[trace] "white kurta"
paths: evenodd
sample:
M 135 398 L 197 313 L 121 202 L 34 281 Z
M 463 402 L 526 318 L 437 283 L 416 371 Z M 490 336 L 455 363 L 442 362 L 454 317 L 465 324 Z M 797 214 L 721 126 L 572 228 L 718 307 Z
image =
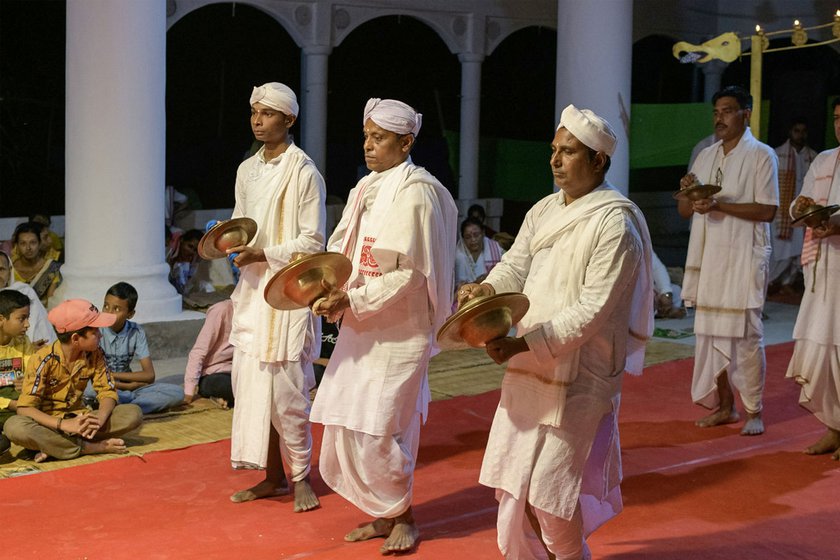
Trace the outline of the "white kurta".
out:
M 793 334 L 795 341 L 794 352 L 786 376 L 794 379 L 802 386 L 799 403 L 814 414 L 825 426 L 840 431 L 840 281 L 840 236 L 830 236 L 819 242 L 818 260 L 812 260 L 804 265 L 806 291 L 803 296 Z M 840 204 L 840 147 L 820 153 L 815 159 L 805 179 L 802 194 L 823 205 Z M 840 215 L 836 214 L 831 218 L 832 223 L 840 226 Z
M 371 515 L 390 517 L 402 513 L 409 505 L 415 455 L 403 442 L 418 441 L 420 415 L 425 416 L 430 398 L 427 374 L 436 329 L 445 321 L 451 307 L 457 220 L 457 209 L 450 194 L 432 175 L 408 161 L 387 171 L 368 175 L 351 191 L 344 214 L 328 244 L 328 249 L 346 252 L 353 262 L 353 271 L 347 287 L 351 307 L 344 312 L 337 342 L 312 407 L 311 420 L 326 424 L 320 463 L 322 478 L 334 490 Z M 373 445 L 390 447 L 392 460 L 363 465 L 369 476 L 355 477 L 362 468 L 347 469 L 364 458 L 351 442 L 363 440 L 367 435 Z M 358 499 L 364 494 L 369 500 Z
M 763 333 L 760 318 L 757 323 L 753 318 L 764 306 L 771 249 L 769 224 L 737 218 L 718 212 L 703 215 L 695 213 L 692 218 L 691 231 L 682 294 L 687 307 L 696 307 L 694 330 L 697 336 L 692 396 L 695 402 L 711 408 L 717 406 L 716 378 L 725 369 L 749 412 L 761 411 L 764 369 Z M 715 196 L 722 201 L 736 203 L 757 203 L 778 206 L 777 156 L 771 148 L 755 139 L 747 128 L 736 147 L 724 155 L 721 140 L 702 151 L 691 170 L 703 184 L 716 184 L 719 178 L 723 190 Z M 745 347 L 733 350 L 733 345 Z
M 798 227 L 791 228 L 789 239 L 779 239 L 779 223 L 787 213 L 787 205 L 781 200 L 781 206 L 776 218 L 771 224 L 771 233 L 772 251 L 770 273 L 770 281 L 776 280 L 779 276 L 783 276 L 782 281 L 787 280 L 789 269 L 793 264 L 793 271 L 798 270 L 798 263 L 795 259 L 801 255 L 803 240 L 804 228 Z M 795 150 L 789 140 L 775 149 L 779 163 L 779 178 L 785 172 L 791 172 L 795 181 L 795 186 L 792 201 L 801 192 L 804 178 L 812 162 L 817 154 L 814 150 L 806 146 L 799 151 Z M 787 166 L 793 161 L 793 169 L 788 170 Z
M 502 385 L 502 397 L 492 425 L 479 483 L 502 490 L 549 514 L 569 520 L 580 502 L 586 535 L 622 509 L 620 491 L 621 466 L 617 421 L 622 375 L 626 368 L 629 349 L 649 336 L 653 325 L 649 235 L 641 213 L 611 187 L 603 186 L 566 207 L 563 192 L 544 198 L 528 212 L 514 244 L 486 279 L 498 292 L 521 291 L 530 298 L 530 309 L 517 327 L 517 335 L 524 336 L 531 350 L 511 358 Z M 551 242 L 534 251 L 534 241 L 545 230 L 565 222 L 565 215 L 606 194 L 605 204 L 576 220 Z M 643 333 L 632 332 L 633 325 L 642 325 Z
M 247 265 L 241 268 L 239 281 L 231 297 L 234 307 L 230 340 L 238 353 L 247 354 L 247 359 L 235 358 L 232 374 L 236 402 L 232 428 L 231 459 L 234 466 L 265 467 L 267 457 L 267 443 L 272 420 L 280 431 L 283 456 L 301 458 L 292 463 L 293 479 L 299 478 L 308 468 L 311 445 L 308 422 L 296 422 L 297 434 L 283 434 L 277 419 L 279 414 L 300 418 L 309 414 L 309 391 L 314 385 L 314 375 L 311 365 L 320 348 L 319 324 L 307 310 L 277 311 L 266 303 L 263 295 L 266 284 L 272 276 L 290 261 L 294 252 L 312 253 L 323 250 L 325 218 L 325 188 L 323 180 L 311 159 L 296 146 L 290 145 L 286 152 L 268 162 L 263 161 L 264 148 L 242 163 L 237 172 L 233 218 L 247 216 L 257 221 L 257 234 L 251 245 L 264 250 L 267 261 Z M 287 383 L 274 379 L 278 374 L 288 377 Z M 288 444 L 297 445 L 297 449 L 285 449 Z M 289 362 L 297 362 L 293 367 L 285 367 Z M 289 410 L 277 410 L 281 404 Z M 291 390 L 289 395 L 277 393 Z

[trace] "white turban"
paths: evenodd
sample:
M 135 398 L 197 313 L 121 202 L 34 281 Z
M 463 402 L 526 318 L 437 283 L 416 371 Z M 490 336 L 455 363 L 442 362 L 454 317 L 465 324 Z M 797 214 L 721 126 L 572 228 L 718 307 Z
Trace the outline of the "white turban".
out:
M 288 87 L 283 84 L 275 82 L 270 82 L 258 87 L 254 87 L 250 99 L 250 104 L 259 103 L 279 111 L 287 115 L 298 116 L 299 107 L 295 93 Z
M 570 104 L 563 110 L 557 130 L 564 127 L 586 146 L 598 152 L 603 152 L 610 156 L 614 153 L 617 141 L 616 134 L 608 122 L 588 109 L 578 110 L 574 105 Z
M 410 133 L 417 137 L 422 124 L 422 115 L 406 104 L 397 100 L 372 98 L 366 104 L 364 111 L 363 125 L 369 119 L 384 129 L 401 135 Z

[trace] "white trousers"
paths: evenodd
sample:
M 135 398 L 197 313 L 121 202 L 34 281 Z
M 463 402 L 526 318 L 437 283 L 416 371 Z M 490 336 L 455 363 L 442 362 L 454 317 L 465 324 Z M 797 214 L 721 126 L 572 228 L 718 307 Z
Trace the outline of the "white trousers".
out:
M 273 425 L 280 437 L 280 452 L 290 471 L 291 481 L 296 482 L 302 480 L 309 474 L 312 454 L 312 440 L 309 420 L 310 402 L 309 394 L 314 382 L 314 374 L 311 362 L 263 362 L 235 348 L 232 367 L 232 384 L 236 405 L 234 409 L 231 438 L 231 463 L 234 468 L 246 468 L 265 469 L 267 462 L 270 429 Z
M 406 512 L 411 505 L 413 489 L 413 478 L 419 444 L 421 416 L 416 413 L 406 430 L 402 433 L 383 436 L 376 436 L 351 430 L 335 425 L 325 425 L 319 462 L 320 473 L 326 484 L 365 513 L 376 518 L 394 518 Z
M 755 414 L 761 412 L 766 368 L 763 334 L 763 327 L 760 309 L 747 310 L 747 321 L 746 332 L 743 338 L 718 337 L 698 334 L 696 340 L 694 369 L 691 389 L 693 401 L 709 409 L 716 409 L 720 405 L 716 379 L 725 371 L 731 386 L 735 389 L 740 396 L 744 408 L 748 413 Z
M 530 506 L 525 499 L 516 499 L 510 493 L 497 489 L 496 496 L 499 506 L 497 521 L 498 546 L 506 560 L 546 560 L 548 556 L 546 549 L 552 553 L 559 560 L 588 560 L 592 557 L 583 537 L 583 526 L 580 506 L 577 507 L 571 520 L 566 520 L 536 508 L 531 508 L 539 525 L 542 541 L 537 534 L 526 512 L 526 508 Z

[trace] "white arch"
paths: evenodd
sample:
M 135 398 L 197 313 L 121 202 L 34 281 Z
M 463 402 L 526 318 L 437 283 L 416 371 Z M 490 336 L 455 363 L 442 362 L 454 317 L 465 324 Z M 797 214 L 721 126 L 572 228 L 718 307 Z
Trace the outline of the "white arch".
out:
M 264 13 L 281 25 L 299 47 L 303 48 L 314 45 L 336 47 L 351 33 L 364 24 L 377 18 L 391 16 L 405 16 L 414 18 L 431 28 L 453 54 L 489 55 L 510 35 L 524 28 L 535 26 L 557 29 L 556 3 L 549 0 L 506 0 L 476 9 L 475 3 L 464 0 L 430 1 L 424 10 L 415 9 L 416 0 L 394 0 L 387 4 L 358 6 L 333 0 L 306 3 L 280 0 L 239 0 L 236 4 L 248 5 Z M 167 30 L 190 12 L 214 4 L 234 4 L 224 0 L 167 0 Z

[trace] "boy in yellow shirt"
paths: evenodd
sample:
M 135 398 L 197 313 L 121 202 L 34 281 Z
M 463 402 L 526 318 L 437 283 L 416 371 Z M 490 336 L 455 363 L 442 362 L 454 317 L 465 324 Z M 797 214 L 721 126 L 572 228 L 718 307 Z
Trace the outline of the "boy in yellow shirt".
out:
M 142 422 L 142 413 L 139 407 L 133 404 L 118 405 L 115 387 L 99 345 L 100 335 L 99 327 L 112 326 L 117 316 L 99 312 L 95 305 L 84 299 L 65 300 L 49 312 L 48 318 L 57 332 L 58 340 L 38 350 L 27 362 L 20 396 L 17 405 L 17 415 L 7 420 L 3 431 L 7 438 L 20 446 L 37 452 L 34 461 L 39 462 L 51 457 L 58 459 L 71 459 L 84 454 L 127 453 L 125 442 L 117 437 L 138 427 Z M 89 380 L 95 389 L 99 406 L 95 412 L 83 406 L 82 395 Z
M 27 296 L 15 290 L 0 290 L 0 454 L 6 453 L 10 446 L 10 442 L 1 432 L 6 420 L 14 415 L 17 407 L 17 400 L 21 388 L 25 362 L 36 351 L 26 335 L 29 324 L 30 301 Z

